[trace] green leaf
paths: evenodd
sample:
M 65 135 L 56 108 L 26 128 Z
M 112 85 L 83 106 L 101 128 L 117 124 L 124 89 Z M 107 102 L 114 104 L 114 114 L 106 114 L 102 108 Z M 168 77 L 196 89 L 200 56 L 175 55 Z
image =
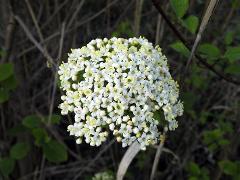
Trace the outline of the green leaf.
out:
M 197 97 L 194 93 L 190 92 L 186 92 L 182 94 L 182 98 L 184 103 L 184 108 L 189 111 L 190 110 L 192 110 L 196 101 L 197 101 Z
M 201 167 L 201 174 L 200 179 L 203 180 L 210 180 L 209 176 L 209 172 L 207 168 L 203 167 L 202 169 Z
M 236 46 L 238 47 L 228 47 L 226 52 L 225 53 L 224 57 L 226 58 L 232 63 L 238 60 L 240 60 L 240 46 Z
M 171 5 L 176 14 L 178 18 L 182 18 L 186 12 L 188 8 L 189 4 L 188 0 L 171 0 Z
M 231 161 L 227 160 L 223 160 L 219 162 L 219 165 L 221 169 L 225 174 L 233 176 L 238 173 L 237 168 L 237 164 Z
M 6 55 L 6 51 L 2 49 L 0 51 L 0 57 L 4 57 Z
M 228 65 L 225 70 L 225 72 L 231 74 L 235 75 L 239 75 L 240 73 L 240 65 L 235 63 Z
M 226 139 L 223 139 L 219 140 L 218 144 L 222 146 L 225 146 L 230 144 L 230 141 Z
M 205 124 L 207 120 L 207 118 L 212 114 L 210 112 L 206 111 L 202 111 L 200 115 L 200 122 L 203 124 Z
M 45 156 L 47 160 L 51 162 L 58 163 L 63 162 L 67 160 L 68 156 L 66 149 L 67 148 L 63 145 L 54 140 L 51 140 L 43 146 L 43 151 Z
M 216 59 L 220 57 L 221 53 L 220 51 L 215 45 L 206 43 L 205 44 L 201 44 L 198 48 L 198 51 L 203 54 L 208 58 Z
M 11 76 L 4 80 L 0 82 L 1 87 L 2 87 L 7 90 L 11 90 L 15 89 L 17 85 L 17 81 L 16 80 L 15 75 L 11 75 Z
M 129 21 L 124 21 L 119 24 L 114 32 L 112 32 L 112 36 L 115 37 L 123 37 L 121 36 L 133 37 L 134 34 L 132 30 L 131 25 Z
M 197 164 L 193 162 L 190 162 L 188 166 L 188 170 L 190 171 L 191 175 L 198 176 L 201 172 L 201 170 Z
M 22 124 L 26 127 L 31 129 L 35 128 L 40 127 L 41 123 L 41 118 L 35 115 L 30 115 L 26 117 L 25 117 L 22 122 Z
M 44 145 L 45 143 L 49 142 L 50 138 L 49 138 L 48 134 L 45 129 L 41 128 L 36 128 L 32 130 L 32 134 L 33 134 L 35 140 L 35 144 L 38 146 Z
M 205 78 L 202 76 L 200 76 L 200 73 L 192 73 L 190 77 L 191 83 L 195 88 L 204 89 L 206 88 L 206 80 L 207 82 L 206 78 Z
M 191 178 L 190 176 L 188 180 L 199 180 L 197 177 L 193 176 L 191 176 Z
M 5 64 L 0 64 L 0 81 L 2 81 L 6 79 L 12 75 L 13 73 L 13 64 L 11 63 L 3 63 Z
M 28 132 L 28 129 L 24 126 L 21 124 L 19 124 L 9 129 L 8 132 L 9 135 L 14 136 L 19 135 L 21 133 Z
M 225 36 L 224 41 L 226 45 L 230 45 L 233 41 L 233 39 L 234 33 L 230 31 L 228 32 L 227 32 Z
M 3 176 L 7 177 L 11 174 L 14 169 L 15 165 L 15 160 L 11 158 L 6 157 L 1 159 L 0 157 L 0 171 L 3 175 Z
M 18 160 L 24 158 L 28 153 L 30 149 L 30 145 L 27 143 L 20 142 L 22 143 L 18 143 L 13 146 L 10 151 L 10 154 L 11 158 Z
M 51 118 L 51 123 L 54 124 L 59 124 L 61 119 L 61 116 L 54 114 L 53 114 Z
M 232 6 L 234 9 L 238 9 L 240 6 L 240 1 L 238 0 L 233 0 L 232 2 Z
M 184 26 L 192 33 L 195 34 L 196 31 L 199 23 L 199 21 L 198 17 L 191 15 L 187 17 L 183 22 L 184 22 Z
M 223 139 L 224 132 L 220 129 L 213 129 L 215 130 L 204 131 L 203 136 L 203 141 L 207 146 L 208 144 L 208 148 L 211 150 L 215 150 L 218 146 L 219 141 Z
M 6 102 L 9 98 L 9 91 L 6 90 L 2 88 L 0 88 L 0 103 L 2 103 Z
M 51 116 L 50 123 L 53 124 L 59 124 L 61 119 L 61 116 L 54 114 Z M 48 123 L 49 119 L 49 117 L 46 117 L 43 119 L 44 123 Z
M 153 118 L 159 122 L 160 122 L 160 124 L 164 126 L 165 125 L 167 125 L 167 122 L 165 120 L 164 114 L 162 110 L 158 110 L 153 113 Z
M 181 42 L 176 42 L 172 44 L 171 43 L 170 47 L 181 54 L 186 57 L 189 57 L 190 53 L 190 52 L 185 45 Z

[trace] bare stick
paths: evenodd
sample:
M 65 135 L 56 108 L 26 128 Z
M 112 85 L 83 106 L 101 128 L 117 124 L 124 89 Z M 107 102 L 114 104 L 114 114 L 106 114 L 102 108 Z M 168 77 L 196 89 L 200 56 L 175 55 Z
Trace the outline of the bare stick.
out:
M 5 47 L 6 54 L 7 55 L 3 56 L 3 60 L 1 61 L 5 62 L 9 60 L 8 59 L 10 54 L 12 44 L 13 34 L 14 29 L 15 25 L 15 20 L 13 14 L 11 13 L 10 15 L 8 24 L 6 29 L 6 33 L 5 44 L 4 49 Z
M 145 0 L 136 0 L 135 15 L 134 30 L 135 36 L 139 36 L 140 29 L 141 17 L 143 2 Z
M 203 19 L 201 23 L 200 27 L 193 45 L 190 56 L 187 62 L 186 68 L 186 72 L 187 70 L 192 58 L 193 58 L 194 54 L 195 51 L 201 39 L 202 34 L 205 29 L 210 18 L 212 14 L 213 10 L 215 6 L 218 1 L 219 0 L 211 0 L 203 17 Z
M 162 153 L 165 140 L 165 132 L 164 134 L 160 136 L 160 143 L 157 149 L 156 155 L 155 156 L 154 163 L 152 168 L 150 180 L 154 180 L 156 172 L 156 171 L 159 161 L 161 153 Z
M 140 150 L 140 145 L 136 140 L 128 149 L 124 155 L 120 163 L 117 174 L 117 180 L 122 180 L 130 164 L 134 158 Z
M 56 72 L 54 74 L 54 82 L 52 91 L 52 95 L 51 102 L 49 110 L 48 124 L 49 126 L 52 116 L 52 115 L 54 104 L 55 95 L 56 91 L 57 79 L 57 70 L 59 69 L 56 69 Z M 57 64 L 56 68 L 58 68 L 58 67 L 60 60 L 59 60 L 61 56 L 62 52 L 63 41 L 64 37 L 65 27 L 65 23 L 62 24 L 61 32 L 61 36 L 59 46 L 59 51 L 58 55 Z
M 79 4 L 76 10 L 72 16 L 68 24 L 67 23 L 67 27 L 70 27 L 72 24 L 77 15 L 81 9 L 85 1 L 86 0 L 82 0 Z
M 107 151 L 115 141 L 114 139 L 112 140 L 105 146 L 104 147 L 95 157 L 90 163 L 83 168 L 78 169 L 81 171 L 74 177 L 74 179 L 72 180 L 77 180 L 78 178 L 82 176 L 82 175 L 86 170 L 86 169 L 90 167 L 95 163 L 96 163 L 97 160 L 101 157 L 103 153 Z
M 22 20 L 16 15 L 15 18 L 20 25 L 23 29 L 29 39 L 39 50 L 52 65 L 54 65 L 54 63 L 53 58 L 47 53 L 49 52 L 46 52 L 39 42 L 36 42 L 38 41 L 34 38 L 29 30 Z
M 25 2 L 27 6 L 32 19 L 35 26 L 37 30 L 37 32 L 39 36 L 41 42 L 43 42 L 44 38 L 43 40 L 43 36 L 37 21 L 36 17 L 30 4 L 28 0 L 25 0 Z

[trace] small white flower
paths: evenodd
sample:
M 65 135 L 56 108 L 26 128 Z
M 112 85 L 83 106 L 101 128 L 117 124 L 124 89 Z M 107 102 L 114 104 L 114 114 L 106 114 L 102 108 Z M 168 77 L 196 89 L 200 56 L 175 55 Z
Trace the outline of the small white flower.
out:
M 79 49 L 73 49 L 68 58 L 68 62 L 60 65 L 58 73 L 61 84 L 61 89 L 65 92 L 61 98 L 63 102 L 59 106 L 63 115 L 74 112 L 75 118 L 75 123 L 68 126 L 68 132 L 76 137 L 76 143 L 80 144 L 84 140 L 92 146 L 100 146 L 107 138 L 109 129 L 116 137 L 117 141 L 122 143 L 123 147 L 129 146 L 136 140 L 139 142 L 142 149 L 146 149 L 146 146 L 156 144 L 159 140 L 160 133 L 158 129 L 158 125 L 167 130 L 173 130 L 177 128 L 178 124 L 175 117 L 183 115 L 183 104 L 178 100 L 179 96 L 178 84 L 172 78 L 167 65 L 167 59 L 162 53 L 159 46 L 153 47 L 152 43 L 148 42 L 144 37 L 125 39 L 116 37 L 109 39 L 106 38 L 93 40 L 85 46 Z M 168 126 L 163 126 L 155 114 L 162 111 Z

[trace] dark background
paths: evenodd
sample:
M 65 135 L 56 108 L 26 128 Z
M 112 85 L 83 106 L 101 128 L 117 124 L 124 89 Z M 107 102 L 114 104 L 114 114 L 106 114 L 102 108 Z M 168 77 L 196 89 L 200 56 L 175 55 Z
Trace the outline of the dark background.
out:
M 175 80 L 179 81 L 181 98 L 184 103 L 184 115 L 179 118 L 179 127 L 173 132 L 168 133 L 166 141 L 156 175 L 156 179 L 177 180 L 187 179 L 196 180 L 213 180 L 240 179 L 240 119 L 240 45 L 240 0 L 227 0 L 218 2 L 203 33 L 194 57 L 186 71 L 186 66 L 189 55 L 189 51 L 183 44 L 192 48 L 196 33 L 208 6 L 209 0 L 191 0 L 186 5 L 180 3 L 188 1 L 175 1 L 161 0 L 159 4 L 167 18 L 173 26 L 169 25 L 150 0 L 0 0 L 0 179 L 47 179 L 52 180 L 67 179 L 89 179 L 97 173 L 104 171 L 115 174 L 122 156 L 126 150 L 110 137 L 106 143 L 99 147 L 91 147 L 86 144 L 76 145 L 74 138 L 70 136 L 66 130 L 73 120 L 71 116 L 60 116 L 59 104 L 61 93 L 58 87 L 58 80 L 55 76 L 57 67 L 62 61 L 67 61 L 67 54 L 71 48 L 77 48 L 87 44 L 91 39 L 116 36 L 125 38 L 143 36 L 155 44 L 159 44 L 164 53 L 168 57 L 170 70 Z M 156 150 L 156 147 L 148 147 L 146 151 L 141 151 L 136 157 L 127 172 L 126 179 L 134 179 L 145 180 L 149 179 Z

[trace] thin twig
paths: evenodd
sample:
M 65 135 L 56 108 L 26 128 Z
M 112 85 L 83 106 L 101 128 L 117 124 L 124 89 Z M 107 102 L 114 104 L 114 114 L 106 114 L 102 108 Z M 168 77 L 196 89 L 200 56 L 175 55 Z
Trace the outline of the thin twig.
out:
M 29 4 L 29 0 L 25 0 L 25 2 L 27 6 L 32 19 L 36 29 L 37 29 L 37 32 L 40 39 L 40 43 L 42 43 L 44 40 L 43 35 L 42 33 L 39 25 L 35 14 L 32 8 L 30 2 Z M 46 44 L 42 44 L 42 47 L 45 53 L 49 55 L 48 51 L 45 45 Z M 51 66 L 54 62 L 54 61 L 51 62 L 47 61 L 48 65 L 50 63 Z
M 32 19 L 35 26 L 37 30 L 37 32 L 41 42 L 43 42 L 44 39 L 41 31 L 39 26 L 35 15 L 32 8 L 30 2 L 29 4 L 29 0 L 25 0 L 25 2 L 27 6 Z
M 156 172 L 156 171 L 159 161 L 161 153 L 162 153 L 165 140 L 165 132 L 162 136 L 161 134 L 160 141 L 160 143 L 157 149 L 157 150 L 154 161 L 152 169 L 151 174 L 150 180 L 154 180 Z
M 54 63 L 53 59 L 48 53 L 48 51 L 47 53 L 38 41 L 37 43 L 37 41 L 33 36 L 27 27 L 24 23 L 19 16 L 16 15 L 14 16 L 17 21 L 23 29 L 29 39 L 39 50 L 52 65 L 54 65 Z
M 52 93 L 51 101 L 49 111 L 48 124 L 49 126 L 52 116 L 52 115 L 54 104 L 55 95 L 56 91 L 57 77 L 57 70 L 59 69 L 56 69 L 56 71 L 54 75 L 54 82 L 53 86 Z M 61 56 L 62 52 L 63 43 L 64 37 L 65 27 L 65 23 L 62 24 L 61 32 L 61 36 L 59 46 L 59 51 L 58 55 L 56 68 L 58 68 L 58 67 L 60 60 L 59 60 Z
M 6 31 L 5 46 L 4 44 L 5 51 L 6 53 L 4 57 L 3 55 L 3 59 L 2 61 L 3 63 L 7 61 L 8 61 L 9 58 L 12 45 L 13 36 L 13 32 L 15 27 L 15 20 L 13 15 L 12 12 L 10 12 L 9 21 L 7 25 Z
M 219 1 L 217 0 L 210 0 L 209 4 L 205 13 L 203 17 L 202 21 L 200 25 L 199 30 L 198 32 L 192 48 L 191 53 L 187 62 L 186 69 L 187 72 L 188 67 L 191 62 L 191 60 L 193 57 L 196 49 L 201 39 L 202 34 L 205 29 L 210 18 L 213 12 L 214 7 L 215 7 L 217 2 Z
M 70 27 L 75 19 L 77 15 L 81 9 L 85 1 L 86 0 L 82 0 L 79 4 L 76 10 L 69 21 L 69 24 L 68 22 L 67 27 Z
M 135 36 L 139 36 L 140 29 L 141 19 L 142 8 L 144 0 L 136 0 L 135 15 L 134 26 L 134 30 Z
M 103 153 L 107 151 L 115 141 L 115 139 L 112 140 L 105 146 L 104 147 L 95 157 L 90 163 L 83 168 L 81 168 L 81 171 L 75 176 L 73 180 L 77 180 L 85 171 L 86 169 L 90 167 L 95 163 L 96 163 L 97 160 L 101 157 Z

